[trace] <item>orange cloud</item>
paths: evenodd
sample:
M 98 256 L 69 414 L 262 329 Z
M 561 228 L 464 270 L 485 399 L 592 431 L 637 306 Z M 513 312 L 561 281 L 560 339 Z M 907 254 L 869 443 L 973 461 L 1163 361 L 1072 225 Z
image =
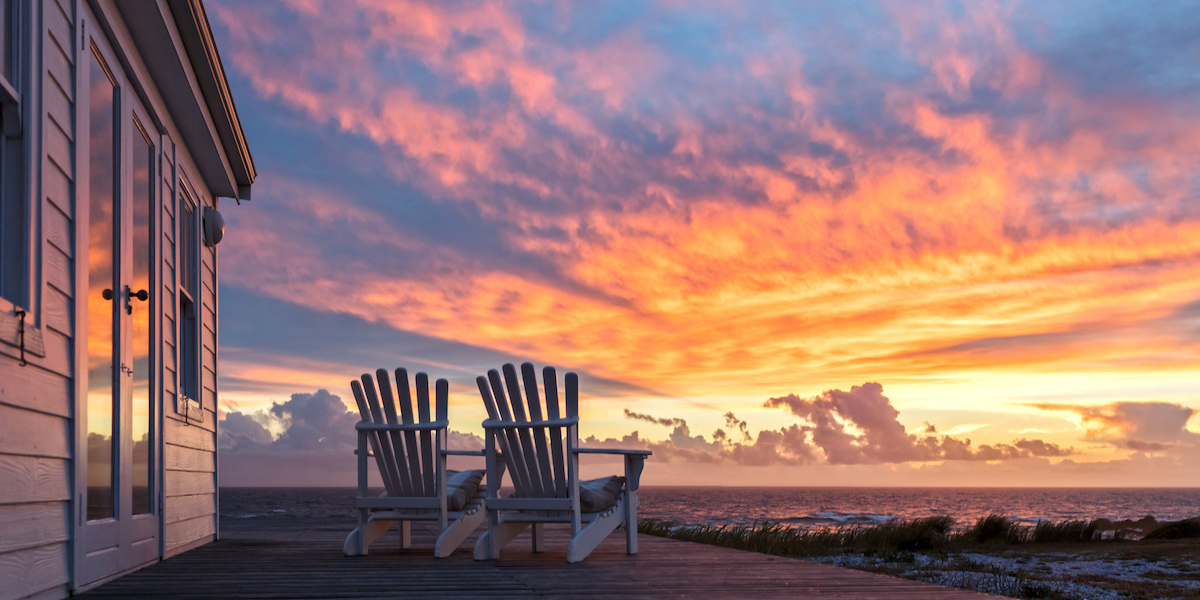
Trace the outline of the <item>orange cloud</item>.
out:
M 1200 275 L 1200 215 L 1196 209 L 1200 122 L 1188 89 L 1159 91 L 1150 81 L 1113 90 L 1070 69 L 1075 57 L 1024 21 L 1028 9 L 992 2 L 970 4 L 960 16 L 935 5 L 884 4 L 854 15 L 814 8 L 813 20 L 845 24 L 839 31 L 794 23 L 794 16 L 717 3 L 694 9 L 658 3 L 629 23 L 607 26 L 585 5 L 548 3 L 531 15 L 507 3 L 325 2 L 215 6 L 230 64 L 263 103 L 323 136 L 344 136 L 369 147 L 369 168 L 314 143 L 311 162 L 347 171 L 346 185 L 283 164 L 263 169 L 264 204 L 238 213 L 234 226 L 251 233 L 222 246 L 223 281 L 320 311 L 353 315 L 367 322 L 577 368 L 670 395 L 738 397 L 746 405 L 802 387 L 812 393 L 858 381 L 984 380 L 1106 372 L 1137 381 L 1195 370 L 1200 349 L 1186 333 L 1196 320 L 1194 283 Z M 358 179 L 396 188 L 394 200 L 369 199 Z M 272 197 L 287 198 L 286 208 L 271 209 Z

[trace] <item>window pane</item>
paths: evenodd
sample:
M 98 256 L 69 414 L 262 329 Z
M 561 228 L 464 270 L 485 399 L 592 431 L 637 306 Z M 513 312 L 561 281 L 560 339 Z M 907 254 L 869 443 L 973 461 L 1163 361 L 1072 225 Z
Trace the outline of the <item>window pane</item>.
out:
M 179 237 L 180 259 L 180 286 L 195 299 L 195 259 L 196 255 L 195 240 L 195 211 L 189 202 L 181 195 L 180 200 Z
M 25 214 L 28 203 L 22 194 L 20 171 L 23 163 L 21 138 L 0 140 L 0 195 L 4 199 L 0 204 L 0 296 L 15 305 L 28 308 L 24 295 L 24 279 L 28 262 L 29 252 L 26 242 L 29 225 Z
M 114 338 L 115 308 L 121 304 L 121 294 L 115 282 L 114 258 L 116 254 L 114 229 L 116 224 L 114 206 L 115 137 L 114 133 L 115 91 L 113 84 L 96 57 L 92 54 L 90 62 L 89 89 L 90 144 L 89 153 L 90 178 L 89 185 L 89 243 L 88 328 L 87 471 L 88 491 L 87 516 L 89 520 L 112 518 L 114 514 L 114 394 Z
M 185 195 L 181 195 L 179 210 L 179 260 L 180 286 L 184 293 L 180 293 L 180 333 L 179 337 L 180 381 L 181 393 L 194 400 L 199 400 L 198 351 L 197 318 L 199 307 L 197 276 L 198 264 L 197 208 L 192 205 Z
M 131 320 L 131 348 L 133 359 L 132 416 L 133 467 L 132 478 L 133 494 L 132 509 L 134 515 L 151 513 L 150 464 L 150 436 L 151 410 L 150 377 L 150 328 L 151 302 L 131 299 L 133 310 Z M 133 219 L 132 259 L 133 267 L 131 290 L 136 294 L 142 290 L 151 291 L 151 241 L 152 189 L 154 157 L 154 148 L 135 128 L 132 165 Z
M 6 80 L 11 84 L 13 83 L 13 63 L 14 51 L 13 47 L 16 37 L 14 33 L 14 0 L 2 0 L 2 6 L 0 6 L 0 59 L 2 63 L 0 67 Z
M 26 246 L 28 225 L 25 213 L 27 201 L 23 198 L 20 173 L 23 162 L 23 146 L 21 138 L 0 138 L 0 196 L 3 200 L 0 204 L 0 296 L 18 306 L 29 308 L 24 296 L 24 280 L 28 258 L 28 250 Z M 0 0 L 0 73 L 12 85 L 13 68 L 13 0 Z

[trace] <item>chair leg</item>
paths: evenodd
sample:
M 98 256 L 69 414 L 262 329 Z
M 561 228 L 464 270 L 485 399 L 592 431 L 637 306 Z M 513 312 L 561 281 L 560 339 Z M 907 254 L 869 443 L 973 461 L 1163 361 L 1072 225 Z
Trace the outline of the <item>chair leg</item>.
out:
M 627 554 L 635 556 L 638 552 L 638 521 L 637 517 L 638 497 L 636 491 L 631 491 L 627 489 L 625 492 L 625 522 L 627 542 Z
M 400 521 L 400 547 L 403 549 L 409 549 L 412 547 L 411 536 L 411 521 Z
M 377 521 L 368 521 L 349 534 L 344 545 L 344 555 L 351 556 L 367 555 L 370 544 L 386 533 L 396 522 L 392 520 L 379 520 Z
M 544 551 L 544 523 L 534 523 L 532 526 L 532 549 L 534 553 L 539 553 Z
M 435 545 L 435 558 L 447 558 L 461 545 L 463 541 L 485 521 L 485 511 L 481 509 L 474 513 L 464 515 L 450 524 L 439 536 Z
M 500 549 L 528 527 L 530 523 L 521 523 L 501 522 L 488 529 L 490 530 L 480 537 L 476 545 L 474 556 L 476 560 L 498 559 Z
M 623 500 L 606 516 L 597 518 L 585 527 L 572 538 L 567 553 L 567 563 L 574 563 L 582 561 L 610 534 L 625 520 L 624 503 Z

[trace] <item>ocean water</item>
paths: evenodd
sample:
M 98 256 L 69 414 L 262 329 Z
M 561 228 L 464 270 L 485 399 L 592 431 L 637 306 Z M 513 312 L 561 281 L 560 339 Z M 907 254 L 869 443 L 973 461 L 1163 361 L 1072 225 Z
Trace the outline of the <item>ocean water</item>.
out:
M 830 527 L 875 523 L 948 514 L 965 527 L 984 515 L 999 514 L 1031 523 L 1041 520 L 1089 519 L 1106 518 L 1114 521 L 1152 516 L 1161 521 L 1200 517 L 1200 488 L 805 488 L 747 488 L 643 487 L 639 492 L 639 517 L 672 521 L 679 524 L 742 525 L 771 521 L 803 527 Z M 355 518 L 353 488 L 221 488 L 220 493 L 220 515 L 227 519 L 252 519 L 327 517 Z

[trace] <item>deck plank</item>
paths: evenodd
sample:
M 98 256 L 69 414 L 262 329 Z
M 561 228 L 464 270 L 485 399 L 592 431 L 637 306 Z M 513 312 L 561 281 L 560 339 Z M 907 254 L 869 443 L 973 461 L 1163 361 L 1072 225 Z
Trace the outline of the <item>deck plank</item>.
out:
M 582 598 L 801 598 L 982 599 L 986 595 L 808 562 L 643 535 L 639 537 L 639 555 L 625 555 L 623 535 L 612 535 L 582 563 L 570 565 L 564 561 L 569 531 L 562 527 L 546 527 L 546 553 L 533 554 L 528 531 L 507 546 L 498 561 L 477 562 L 472 559 L 474 536 L 448 559 L 432 559 L 433 530 L 424 523 L 413 524 L 413 549 L 401 550 L 395 530 L 373 545 L 369 556 L 346 558 L 341 553 L 342 542 L 354 523 L 344 519 L 221 519 L 221 540 L 182 554 L 79 595 L 83 599 L 124 598 L 236 599 L 317 598 L 486 598 L 509 597 Z

